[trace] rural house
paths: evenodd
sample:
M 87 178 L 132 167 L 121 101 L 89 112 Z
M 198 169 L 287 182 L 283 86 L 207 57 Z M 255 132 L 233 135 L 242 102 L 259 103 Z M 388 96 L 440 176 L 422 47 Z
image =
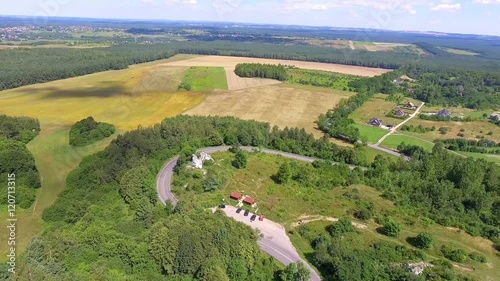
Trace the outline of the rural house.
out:
M 382 120 L 375 118 L 371 118 L 368 123 L 368 124 L 373 126 L 380 127 L 382 124 Z
M 405 82 L 414 82 L 415 80 L 406 75 L 403 75 L 393 80 L 393 83 L 397 86 L 399 86 Z
M 399 109 L 395 111 L 395 115 L 399 117 L 403 117 L 407 115 L 406 114 L 402 109 Z
M 439 111 L 435 114 L 438 116 L 443 117 L 450 117 L 451 115 L 451 113 L 446 109 L 444 109 Z
M 232 199 L 239 200 L 243 197 L 242 196 L 240 193 L 236 192 L 232 192 L 230 195 L 231 200 Z
M 405 108 L 414 109 L 416 108 L 415 104 L 411 102 L 407 102 L 404 106 Z
M 500 113 L 496 112 L 497 113 L 492 113 L 490 117 L 490 120 L 495 121 L 500 121 Z

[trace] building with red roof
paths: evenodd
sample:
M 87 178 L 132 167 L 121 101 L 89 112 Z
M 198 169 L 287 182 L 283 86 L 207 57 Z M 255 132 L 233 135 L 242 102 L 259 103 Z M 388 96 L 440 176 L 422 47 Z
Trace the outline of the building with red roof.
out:
M 255 203 L 255 199 L 251 198 L 252 197 L 247 196 L 243 201 L 245 204 L 252 205 Z
M 242 194 L 241 194 L 237 192 L 233 192 L 230 194 L 230 198 L 237 200 L 240 200 L 242 198 Z

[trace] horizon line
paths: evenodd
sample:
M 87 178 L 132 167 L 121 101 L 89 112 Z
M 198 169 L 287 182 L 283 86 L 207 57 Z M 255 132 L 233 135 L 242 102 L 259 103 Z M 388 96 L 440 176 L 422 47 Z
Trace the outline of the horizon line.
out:
M 357 27 L 327 26 L 329 25 L 311 25 L 289 24 L 258 23 L 254 22 L 235 22 L 229 21 L 207 20 L 182 20 L 160 19 L 151 19 L 129 18 L 107 18 L 89 17 L 85 16 L 81 17 L 69 16 L 45 16 L 45 18 L 52 19 L 76 19 L 99 20 L 126 21 L 131 21 L 160 22 L 174 22 L 197 23 L 207 23 L 230 24 L 255 25 L 264 26 L 300 27 L 319 28 L 347 29 L 360 30 L 381 31 L 407 33 L 416 33 L 432 35 L 432 34 L 453 35 L 463 35 L 500 38 L 500 35 L 468 33 L 462 33 L 438 31 L 426 30 L 409 30 L 387 29 L 377 29 Z M 40 16 L 28 15 L 8 15 L 0 14 L 0 17 L 30 18 L 40 18 Z M 33 24 L 37 26 L 41 24 Z

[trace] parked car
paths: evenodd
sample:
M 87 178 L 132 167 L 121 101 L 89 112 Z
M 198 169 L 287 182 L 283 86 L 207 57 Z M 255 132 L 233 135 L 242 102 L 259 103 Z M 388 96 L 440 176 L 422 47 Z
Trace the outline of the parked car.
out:
M 226 206 L 222 204 L 223 205 L 219 205 L 219 208 L 223 209 L 227 207 Z
M 263 221 L 264 219 L 264 215 L 260 215 L 259 217 L 259 221 Z
M 236 211 L 236 213 L 240 213 L 242 210 L 242 208 L 238 208 Z
M 256 219 L 256 215 L 254 214 L 253 214 L 250 219 L 251 223 L 252 222 Z
M 244 216 L 248 216 L 250 211 L 249 210 L 245 210 L 244 215 Z

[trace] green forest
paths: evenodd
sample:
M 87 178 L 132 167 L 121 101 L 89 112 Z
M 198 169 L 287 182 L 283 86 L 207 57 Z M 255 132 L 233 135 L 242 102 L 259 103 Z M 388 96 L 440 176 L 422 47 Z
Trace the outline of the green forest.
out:
M 273 276 L 272 262 L 262 256 L 250 240 L 236 253 L 221 247 L 251 236 L 251 232 L 221 216 L 207 214 L 197 208 L 195 202 L 180 202 L 172 213 L 171 206 L 165 207 L 158 202 L 154 190 L 154 178 L 166 159 L 178 154 L 188 154 L 200 147 L 236 144 L 261 146 L 343 162 L 357 162 L 343 154 L 354 155 L 355 151 L 345 152 L 325 140 L 314 140 L 311 136 L 294 129 L 279 130 L 262 123 L 231 118 L 179 116 L 165 120 L 160 124 L 120 135 L 103 151 L 84 159 L 79 168 L 69 174 L 67 188 L 52 206 L 44 211 L 43 218 L 47 223 L 47 231 L 30 243 L 24 256 L 22 276 L 46 276 L 55 280 L 96 279 L 97 276 L 114 280 L 127 278 L 133 280 L 165 279 L 166 273 L 173 280 L 202 280 L 199 274 L 212 274 L 218 278 L 228 278 L 239 272 L 249 280 L 261 280 L 262 276 Z M 409 212 L 421 212 L 443 225 L 459 227 L 474 235 L 481 235 L 498 242 L 500 234 L 500 168 L 483 161 L 455 157 L 437 146 L 433 153 L 414 152 L 411 161 L 391 161 L 379 156 L 366 173 L 345 171 L 342 166 L 328 165 L 329 169 L 342 169 L 340 184 L 364 182 L 384 192 L 384 196 L 392 200 Z M 243 261 L 231 261 L 231 257 L 241 254 L 245 252 Z M 296 181 L 303 172 L 293 170 L 291 179 Z M 220 258 L 220 263 L 206 263 L 211 256 Z M 226 225 L 226 233 L 220 233 L 219 225 Z M 165 238 L 176 243 L 161 243 Z M 323 164 L 316 169 L 326 169 Z M 335 188 L 331 184 L 323 188 Z
M 26 117 L 11 117 L 0 114 L 0 185 L 1 189 L 0 200 L 0 205 L 7 204 L 7 184 L 8 174 L 15 174 L 16 184 L 16 200 L 20 207 L 24 209 L 30 208 L 36 198 L 36 189 L 41 186 L 40 177 L 37 169 L 35 165 L 35 160 L 31 152 L 27 149 L 26 144 L 37 136 L 40 131 L 40 125 L 38 120 Z
M 155 126 L 126 133 L 117 137 L 105 150 L 84 159 L 79 168 L 71 172 L 67 180 L 67 188 L 58 198 L 53 206 L 43 211 L 43 218 L 47 223 L 47 231 L 30 243 L 24 256 L 21 277 L 42 276 L 54 280 L 71 280 L 105 278 L 111 280 L 205 280 L 201 276 L 212 274 L 225 281 L 230 276 L 243 276 L 241 280 L 272 280 L 276 267 L 268 258 L 264 258 L 253 240 L 242 241 L 244 237 L 257 239 L 250 230 L 231 222 L 228 218 L 212 216 L 197 208 L 194 202 L 181 202 L 172 213 L 170 205 L 166 207 L 158 202 L 154 186 L 154 178 L 166 159 L 181 153 L 191 153 L 198 147 L 240 143 L 244 145 L 263 146 L 350 163 L 359 161 L 354 150 L 340 148 L 324 140 L 316 140 L 302 130 L 294 129 L 279 130 L 263 123 L 227 118 L 180 116 L 166 120 Z M 237 253 L 232 250 L 223 246 L 233 243 L 239 245 Z M 218 264 L 208 263 L 214 257 L 221 257 Z M 174 237 L 178 237 L 177 243 L 161 243 L 166 239 L 171 242 Z M 227 225 L 223 233 L 215 225 Z M 244 259 L 230 259 L 238 255 Z M 208 237 L 214 238 L 202 242 Z
M 75 123 L 71 128 L 69 134 L 69 144 L 75 146 L 85 146 L 106 138 L 114 134 L 115 133 L 115 129 L 114 125 L 107 123 L 99 122 L 95 121 L 92 117 L 88 117 Z

